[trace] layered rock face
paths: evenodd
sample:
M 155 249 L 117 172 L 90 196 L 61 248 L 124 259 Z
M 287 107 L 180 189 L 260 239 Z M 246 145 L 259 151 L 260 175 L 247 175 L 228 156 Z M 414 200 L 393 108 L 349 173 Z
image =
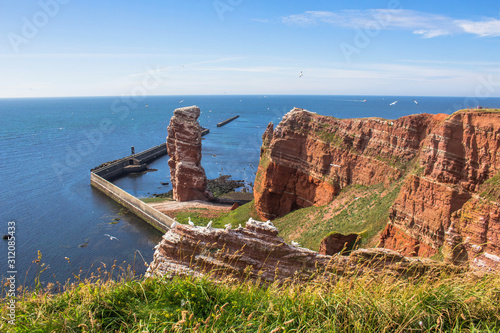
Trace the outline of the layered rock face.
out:
M 201 165 L 202 152 L 201 139 L 201 128 L 197 120 L 200 114 L 200 109 L 195 106 L 176 109 L 168 127 L 167 147 L 170 158 L 168 162 L 170 169 L 171 181 L 173 188 L 173 198 L 178 201 L 207 200 L 209 194 L 206 192 L 207 180 L 205 171 Z
M 339 119 L 320 115 L 301 109 L 295 108 L 283 117 L 276 130 L 271 123 L 264 134 L 261 152 L 261 159 L 254 187 L 255 205 L 260 216 L 264 219 L 273 219 L 284 215 L 296 209 L 314 205 L 319 206 L 328 203 L 338 194 L 341 189 L 351 184 L 371 185 L 396 180 L 402 176 L 409 163 L 418 153 L 421 142 L 446 115 L 432 115 L 424 114 L 405 117 L 392 121 L 376 118 L 354 119 Z
M 274 219 L 298 208 L 323 205 L 334 199 L 341 189 L 351 184 L 369 185 L 402 181 L 401 190 L 391 209 L 388 224 L 381 237 L 381 246 L 396 250 L 405 255 L 432 256 L 447 244 L 456 244 L 447 254 L 455 254 L 454 262 L 467 260 L 474 265 L 492 267 L 500 264 L 500 231 L 498 190 L 497 197 L 484 197 L 482 184 L 498 174 L 500 167 L 500 112 L 484 110 L 459 111 L 450 116 L 442 114 L 435 115 L 423 114 L 403 117 L 396 120 L 387 120 L 372 118 L 342 120 L 318 115 L 301 109 L 294 109 L 284 117 L 275 130 L 271 123 L 264 134 L 259 168 L 254 187 L 255 206 L 260 216 L 265 219 Z
M 209 274 L 212 278 L 231 277 L 243 280 L 251 279 L 266 282 L 283 281 L 287 279 L 309 279 L 315 274 L 326 278 L 331 274 L 358 274 L 365 270 L 387 270 L 403 274 L 419 274 L 436 269 L 450 268 L 449 266 L 429 260 L 407 258 L 393 251 L 385 249 L 366 249 L 354 251 L 348 256 L 335 256 L 323 255 L 307 249 L 285 243 L 271 222 L 261 222 L 250 219 L 245 228 L 231 229 L 218 229 L 177 224 L 163 236 L 155 251 L 154 258 L 147 271 L 146 276 L 200 275 Z
M 422 149 L 419 156 L 420 172 L 408 176 L 397 199 L 391 209 L 390 221 L 381 239 L 381 246 L 395 249 L 406 255 L 430 256 L 439 252 L 440 248 L 450 243 L 456 245 L 447 249 L 452 261 L 469 261 L 472 265 L 482 267 L 500 267 L 500 223 L 499 214 L 500 200 L 484 196 L 481 185 L 500 171 L 500 113 L 484 111 L 457 112 L 440 123 L 422 142 Z

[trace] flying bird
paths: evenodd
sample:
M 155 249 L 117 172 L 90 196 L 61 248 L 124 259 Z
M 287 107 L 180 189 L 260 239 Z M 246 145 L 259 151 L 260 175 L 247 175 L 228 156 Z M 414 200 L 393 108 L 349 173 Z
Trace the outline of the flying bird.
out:
M 103 234 L 106 236 L 110 238 L 110 240 L 114 240 L 112 239 L 119 240 L 114 236 L 112 236 L 108 234 Z
M 301 71 L 299 75 L 299 77 L 303 77 L 303 72 Z

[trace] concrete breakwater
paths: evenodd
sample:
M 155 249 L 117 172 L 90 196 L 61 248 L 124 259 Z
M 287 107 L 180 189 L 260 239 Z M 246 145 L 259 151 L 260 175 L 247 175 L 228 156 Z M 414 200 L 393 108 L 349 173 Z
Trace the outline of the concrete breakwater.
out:
M 238 118 L 239 118 L 239 115 L 235 115 L 237 116 L 232 117 L 221 122 L 217 123 L 217 127 L 221 127 Z
M 137 216 L 145 221 L 163 233 L 167 232 L 174 221 L 174 220 L 128 193 L 91 171 L 91 185 L 118 203 L 125 207 Z
M 159 145 L 136 154 L 131 155 L 115 161 L 105 163 L 91 170 L 95 174 L 107 180 L 110 180 L 118 178 L 132 172 L 140 172 L 147 169 L 147 163 L 167 154 L 167 147 L 165 143 Z
M 147 163 L 167 154 L 167 147 L 165 143 L 115 161 L 105 163 L 91 170 L 91 185 L 115 201 L 128 209 L 137 216 L 164 233 L 168 231 L 174 220 L 111 183 L 110 180 L 118 178 L 132 172 L 139 172 L 147 169 Z

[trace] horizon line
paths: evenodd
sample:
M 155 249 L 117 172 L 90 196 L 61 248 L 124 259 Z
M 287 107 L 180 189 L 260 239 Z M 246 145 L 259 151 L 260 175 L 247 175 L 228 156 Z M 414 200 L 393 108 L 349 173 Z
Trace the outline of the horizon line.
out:
M 397 94 L 393 95 L 353 94 L 247 94 L 241 93 L 243 94 L 173 94 L 151 95 L 140 96 L 132 95 L 84 95 L 80 96 L 76 95 L 72 96 L 44 96 L 4 97 L 0 96 L 0 100 L 7 99 L 31 99 L 54 98 L 137 98 L 160 97 L 169 97 L 180 96 L 184 97 L 191 96 L 266 96 L 264 97 L 271 96 L 355 96 L 378 97 L 435 97 L 458 98 L 474 98 L 479 99 L 500 98 L 500 96 L 479 97 L 475 96 L 449 95 L 399 95 Z

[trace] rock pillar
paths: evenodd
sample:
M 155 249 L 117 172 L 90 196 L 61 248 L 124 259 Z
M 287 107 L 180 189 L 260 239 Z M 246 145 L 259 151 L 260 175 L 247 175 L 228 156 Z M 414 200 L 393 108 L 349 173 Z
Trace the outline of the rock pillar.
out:
M 173 199 L 179 201 L 204 200 L 208 200 L 208 195 L 206 191 L 207 181 L 205 171 L 201 165 L 202 152 L 201 137 L 201 128 L 197 119 L 200 114 L 200 109 L 196 106 L 190 106 L 176 109 L 168 127 L 167 147 L 170 158 L 168 162 L 170 169 L 171 182 L 173 187 Z

